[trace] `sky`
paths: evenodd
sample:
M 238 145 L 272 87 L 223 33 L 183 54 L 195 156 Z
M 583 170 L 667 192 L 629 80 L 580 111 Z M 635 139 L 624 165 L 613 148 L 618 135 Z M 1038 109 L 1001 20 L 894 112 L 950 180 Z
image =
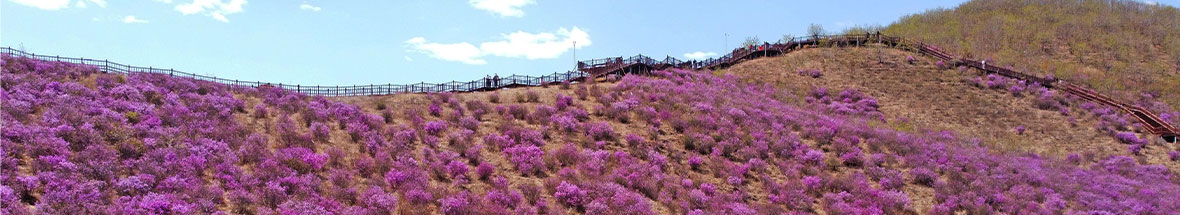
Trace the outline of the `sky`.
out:
M 772 43 L 786 34 L 803 35 L 810 24 L 819 24 L 831 32 L 858 25 L 888 25 L 902 16 L 937 8 L 954 8 L 963 0 L 900 0 L 885 4 L 874 1 L 785 1 L 763 0 L 701 1 L 665 0 L 639 1 L 612 0 L 598 1 L 500 0 L 281 1 L 233 0 L 0 0 L 0 46 L 17 48 L 38 54 L 105 59 L 125 64 L 164 68 L 231 79 L 305 85 L 346 85 L 432 83 L 475 80 L 490 74 L 542 75 L 572 70 L 577 59 L 581 60 L 642 54 L 661 59 L 666 55 L 682 59 L 715 57 L 752 36 Z

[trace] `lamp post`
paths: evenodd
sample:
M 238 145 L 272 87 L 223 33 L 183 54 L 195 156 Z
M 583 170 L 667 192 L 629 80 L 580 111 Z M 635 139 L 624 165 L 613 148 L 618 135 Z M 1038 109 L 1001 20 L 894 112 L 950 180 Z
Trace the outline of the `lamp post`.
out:
M 573 40 L 573 70 L 579 70 L 578 63 L 578 40 Z

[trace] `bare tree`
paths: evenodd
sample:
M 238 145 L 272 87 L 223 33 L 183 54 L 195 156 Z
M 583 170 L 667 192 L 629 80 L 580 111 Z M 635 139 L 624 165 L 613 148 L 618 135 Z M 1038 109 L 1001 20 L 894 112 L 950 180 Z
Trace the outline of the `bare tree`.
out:
M 855 26 L 849 27 L 845 29 L 844 28 L 843 34 L 848 35 L 864 34 L 869 33 L 873 33 L 881 31 L 885 28 L 884 27 L 879 25 L 857 25 Z
M 808 33 L 811 37 L 816 38 L 820 36 L 825 34 L 825 30 L 822 26 L 818 24 L 812 23 L 808 28 Z
M 790 42 L 794 39 L 794 35 L 790 34 L 787 34 L 783 35 L 779 42 L 784 44 Z
M 743 43 L 742 42 L 742 47 L 758 46 L 761 42 L 757 36 L 750 36 L 752 37 L 747 37 Z

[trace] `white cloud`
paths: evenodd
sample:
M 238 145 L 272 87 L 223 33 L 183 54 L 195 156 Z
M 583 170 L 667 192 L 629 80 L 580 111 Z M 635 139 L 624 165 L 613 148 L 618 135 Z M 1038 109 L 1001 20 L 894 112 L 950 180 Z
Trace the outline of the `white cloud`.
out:
M 68 8 L 70 0 L 10 0 L 11 2 L 23 5 L 41 9 L 46 10 L 57 10 L 61 9 Z
M 105 8 L 107 4 L 106 0 L 85 0 L 99 6 L 100 7 Z M 83 1 L 78 1 L 81 2 Z
M 299 7 L 301 10 L 314 11 L 316 12 L 321 11 L 322 8 L 320 7 L 314 6 L 307 3 L 303 3 L 299 5 Z
M 87 8 L 88 6 L 89 5 L 85 2 L 90 2 L 101 7 L 105 8 L 106 6 L 106 1 L 104 0 L 79 0 L 75 3 L 75 7 L 80 8 Z
M 211 17 L 216 20 L 224 22 L 230 22 L 225 16 L 231 14 L 238 13 L 243 11 L 243 6 L 248 2 L 245 0 L 228 0 L 228 2 L 223 2 L 223 0 L 193 0 L 193 2 L 185 4 L 180 4 L 175 7 L 175 9 L 185 15 L 188 15 L 200 13 Z
M 714 52 L 707 52 L 695 51 L 697 52 L 692 52 L 683 54 L 684 57 L 690 59 L 695 59 L 697 60 L 706 59 L 710 57 L 715 56 L 718 54 Z
M 414 59 L 408 56 L 403 56 L 405 61 L 410 62 L 414 61 Z
M 485 10 L 504 17 L 522 17 L 525 13 L 519 8 L 528 5 L 535 4 L 535 0 L 469 0 L 469 4 L 476 9 Z
M 479 65 L 486 64 L 486 60 L 480 59 L 480 50 L 472 44 L 464 42 L 447 44 L 427 42 L 425 38 L 421 37 L 415 37 L 405 41 L 405 43 L 415 50 L 429 55 L 431 57 L 443 60 L 461 62 L 466 64 Z
M 12 2 L 23 5 L 45 10 L 57 10 L 69 8 L 71 0 L 9 0 Z M 74 7 L 79 8 L 86 8 L 89 6 L 88 2 L 101 7 L 106 8 L 106 0 L 78 0 L 74 3 Z
M 521 31 L 508 34 L 502 34 L 501 40 L 483 42 L 477 47 L 470 43 L 466 42 L 446 44 L 426 42 L 425 38 L 415 37 L 404 42 L 412 49 L 410 50 L 428 54 L 434 58 L 449 61 L 454 61 L 477 65 L 487 64 L 481 57 L 488 56 L 495 56 L 512 58 L 539 59 L 552 59 L 560 56 L 571 49 L 585 47 L 592 44 L 588 34 L 576 26 L 571 29 L 561 28 L 553 32 L 530 33 Z M 577 47 L 573 47 L 575 40 Z
M 123 23 L 148 23 L 148 21 L 146 20 L 139 19 L 134 16 L 128 15 L 123 19 Z
M 485 42 L 480 45 L 480 49 L 487 54 L 504 57 L 511 57 L 516 58 L 523 57 L 529 59 L 551 59 L 559 56 L 570 49 L 574 41 L 578 41 L 577 46 L 580 47 L 591 45 L 588 34 L 575 26 L 571 31 L 561 27 L 554 33 L 549 33 L 545 32 L 534 34 L 521 31 L 501 36 L 503 36 L 504 41 Z

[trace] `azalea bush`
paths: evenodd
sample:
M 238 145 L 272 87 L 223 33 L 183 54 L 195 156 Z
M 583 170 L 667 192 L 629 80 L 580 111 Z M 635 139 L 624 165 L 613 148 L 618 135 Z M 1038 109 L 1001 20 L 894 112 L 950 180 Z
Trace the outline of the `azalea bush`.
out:
M 822 76 L 822 72 L 818 69 L 798 69 L 797 72 L 798 75 L 803 76 L 814 78 L 818 78 Z
M 92 67 L 4 56 L 0 117 L 4 126 L 0 133 L 0 209 L 5 214 L 273 214 L 296 213 L 349 214 L 540 214 L 544 213 L 641 214 L 754 214 L 845 213 L 850 214 L 1063 213 L 1164 214 L 1180 210 L 1180 188 L 1166 167 L 1140 164 L 1134 158 L 1120 156 L 1101 158 L 1075 156 L 1062 160 L 1030 154 L 1006 154 L 982 147 L 971 138 L 944 132 L 904 132 L 874 125 L 881 115 L 876 99 L 854 89 L 839 89 L 839 93 L 816 89 L 803 99 L 773 87 L 743 83 L 732 76 L 681 70 L 653 71 L 652 76 L 624 76 L 612 85 L 571 85 L 574 95 L 535 99 L 523 92 L 523 103 L 498 100 L 498 96 L 428 95 L 430 102 L 368 112 L 358 106 L 322 97 L 302 95 L 276 87 L 238 88 L 214 83 L 157 74 L 102 74 Z M 1153 146 L 1134 133 L 1134 124 L 1109 108 L 1083 104 L 1079 107 L 1056 93 L 1052 98 L 1075 116 L 1096 118 L 1102 130 L 1134 147 Z M 933 193 L 926 199 L 906 193 L 916 189 Z M 914 207 L 917 201 L 933 203 L 927 211 Z M 1043 93 L 1031 85 L 1027 92 Z

